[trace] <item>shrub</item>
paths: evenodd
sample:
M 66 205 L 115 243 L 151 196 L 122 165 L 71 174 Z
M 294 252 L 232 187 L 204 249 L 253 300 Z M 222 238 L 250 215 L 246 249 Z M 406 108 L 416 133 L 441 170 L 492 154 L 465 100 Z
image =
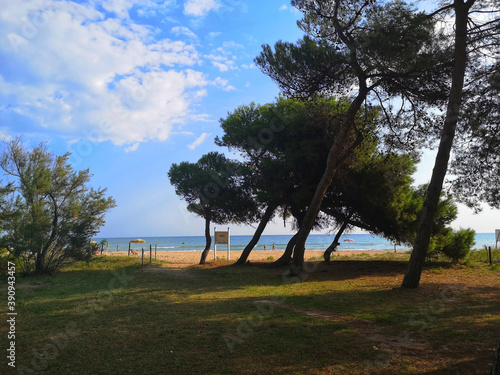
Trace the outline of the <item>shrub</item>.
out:
M 106 189 L 95 189 L 88 185 L 92 176 L 89 170 L 75 172 L 69 163 L 70 153 L 58 156 L 48 151 L 47 147 L 43 144 L 30 150 L 23 146 L 20 137 L 5 144 L 0 151 L 0 168 L 13 180 L 5 186 L 0 180 L 1 226 L 0 247 L 8 248 L 11 254 L 16 257 L 24 273 L 51 274 L 69 263 L 80 260 L 90 260 L 93 250 L 89 246 L 90 240 L 104 224 L 105 212 L 115 206 L 115 200 L 105 197 Z
M 13 256 L 9 254 L 8 250 L 4 248 L 0 248 L 0 276 L 7 276 L 8 274 L 8 266 L 9 262 L 14 263 L 16 268 L 16 274 L 20 272 L 19 261 Z
M 461 229 L 457 231 L 452 231 L 447 235 L 445 240 L 438 249 L 441 252 L 451 259 L 456 263 L 460 261 L 465 259 L 469 254 L 471 249 L 474 245 L 475 231 L 471 229 Z

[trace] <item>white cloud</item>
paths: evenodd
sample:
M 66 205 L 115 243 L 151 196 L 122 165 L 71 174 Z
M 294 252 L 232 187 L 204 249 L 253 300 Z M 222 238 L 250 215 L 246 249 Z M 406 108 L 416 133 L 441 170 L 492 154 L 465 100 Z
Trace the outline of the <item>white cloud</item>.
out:
M 279 9 L 280 12 L 285 12 L 287 11 L 293 14 L 300 14 L 301 12 L 296 8 L 292 6 L 288 6 L 285 4 L 283 4 Z
M 251 65 L 246 64 L 242 64 L 241 67 L 245 69 L 256 69 L 256 65 L 253 63 L 249 64 Z
M 217 51 L 227 54 L 231 54 L 232 52 L 229 50 L 232 49 L 243 49 L 245 48 L 244 45 L 239 44 L 233 41 L 225 41 L 221 47 L 217 48 Z
M 209 32 L 208 35 L 208 37 L 213 38 L 215 38 L 223 34 L 221 33 L 223 32 Z
M 13 38 L 0 38 L 0 55 L 9 56 L 10 66 L 15 66 L 17 71 L 0 69 L 0 113 L 20 116 L 31 121 L 36 126 L 56 130 L 71 137 L 99 142 L 109 140 L 118 145 L 132 145 L 127 150 L 133 150 L 141 142 L 153 139 L 167 140 L 173 126 L 185 123 L 193 118 L 203 118 L 204 114 L 194 114 L 191 109 L 194 103 L 206 94 L 205 88 L 209 83 L 204 74 L 191 68 L 201 63 L 201 59 L 193 45 L 167 39 L 155 41 L 153 31 L 146 27 L 117 19 L 106 19 L 105 15 L 91 7 L 88 3 L 80 4 L 47 0 L 26 0 L 21 2 L 6 2 L 0 14 L 0 35 L 16 35 L 21 43 L 12 43 Z M 103 2 L 103 7 L 124 17 L 132 2 L 125 0 Z M 34 14 L 38 18 L 37 22 L 26 23 Z
M 213 82 L 212 80 L 211 84 L 226 91 L 232 91 L 236 89 L 235 87 L 229 84 L 229 81 L 220 77 L 217 77 Z
M 212 63 L 212 65 L 218 68 L 220 72 L 226 72 L 230 70 L 236 70 L 237 68 L 235 65 L 235 61 L 229 59 L 225 56 L 218 55 L 212 54 L 211 54 L 203 56 L 206 58 Z
M 129 16 L 128 10 L 134 5 L 134 1 L 132 0 L 106 0 L 101 3 L 103 7 L 106 11 L 115 13 L 118 17 L 123 18 L 128 18 Z
M 197 40 L 198 38 L 196 34 L 188 28 L 183 26 L 175 26 L 177 27 L 173 27 L 171 31 L 176 35 L 181 36 L 179 35 L 184 35 L 192 39 L 193 39 Z
M 191 119 L 191 98 L 206 95 L 206 91 L 198 89 L 208 84 L 202 73 L 187 69 L 183 72 L 169 71 L 161 71 L 145 73 L 139 72 L 132 76 L 120 80 L 116 85 L 115 89 L 106 96 L 107 101 L 103 107 L 95 111 L 89 113 L 89 120 L 95 124 L 101 124 L 100 129 L 104 138 L 112 137 L 113 142 L 118 145 L 155 139 L 162 141 L 167 139 L 171 132 L 174 124 L 183 124 Z
M 184 13 L 188 15 L 201 17 L 206 15 L 212 10 L 218 10 L 221 6 L 217 1 L 213 0 L 188 0 L 184 5 Z
M 125 148 L 125 152 L 132 152 L 137 150 L 139 146 L 139 143 L 136 143 L 134 144 L 129 147 Z
M 186 146 L 192 150 L 196 149 L 199 145 L 200 146 L 210 135 L 211 134 L 203 132 L 192 144 Z
M 212 65 L 219 69 L 220 72 L 226 72 L 232 70 L 238 70 L 235 61 L 237 57 L 233 52 L 234 49 L 241 50 L 245 48 L 244 46 L 233 41 L 225 41 L 221 46 L 213 50 L 212 53 L 204 56 L 206 58 L 212 63 Z

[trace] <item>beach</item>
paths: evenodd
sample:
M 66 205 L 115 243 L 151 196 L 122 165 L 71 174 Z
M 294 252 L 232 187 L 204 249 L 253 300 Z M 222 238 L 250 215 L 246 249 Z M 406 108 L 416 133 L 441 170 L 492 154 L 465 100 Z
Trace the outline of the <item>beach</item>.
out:
M 163 260 L 168 262 L 173 265 L 184 266 L 194 265 L 199 263 L 202 251 L 162 251 L 156 253 L 156 260 Z M 254 250 L 249 254 L 248 261 L 253 262 L 268 262 L 279 259 L 283 254 L 284 250 Z M 347 251 L 339 251 L 332 253 L 332 258 L 338 256 L 347 256 L 364 253 L 373 256 L 377 254 L 390 253 L 394 251 L 380 250 L 349 250 Z M 315 258 L 314 260 L 323 260 L 323 250 L 305 250 L 305 261 Z M 236 261 L 241 255 L 242 251 L 235 250 L 231 250 L 230 255 L 230 261 Z M 217 250 L 217 257 L 221 260 L 227 260 L 227 250 Z M 103 255 L 110 256 L 120 256 L 127 255 L 127 251 L 121 252 L 104 252 Z M 207 257 L 207 263 L 214 262 L 214 251 L 211 249 Z M 148 260 L 150 256 L 149 251 L 144 251 L 144 258 Z M 130 255 L 133 257 L 141 258 L 141 250 L 137 255 Z M 151 258 L 155 259 L 155 254 L 153 249 Z M 397 253 L 403 254 L 404 250 Z

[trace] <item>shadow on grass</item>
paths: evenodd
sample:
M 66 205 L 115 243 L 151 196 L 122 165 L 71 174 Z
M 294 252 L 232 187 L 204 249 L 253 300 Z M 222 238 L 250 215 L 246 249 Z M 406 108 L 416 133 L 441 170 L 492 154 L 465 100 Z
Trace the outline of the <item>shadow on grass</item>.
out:
M 160 269 L 156 266 L 130 266 L 123 269 L 64 273 L 48 279 L 44 287 L 19 290 L 18 363 L 44 374 L 109 374 L 113 373 L 134 374 L 164 373 L 173 374 L 294 374 L 362 374 L 369 365 L 377 365 L 389 373 L 418 373 L 398 366 L 398 357 L 411 362 L 415 347 L 402 348 L 397 340 L 400 334 L 406 332 L 417 342 L 426 342 L 425 350 L 443 362 L 438 369 L 429 370 L 428 374 L 448 374 L 457 369 L 448 362 L 467 354 L 470 346 L 474 346 L 474 358 L 463 364 L 461 373 L 474 374 L 478 368 L 486 372 L 484 346 L 497 341 L 499 321 L 493 316 L 498 309 L 498 286 L 478 286 L 448 290 L 450 283 L 427 283 L 424 288 L 409 291 L 397 288 L 396 278 L 401 276 L 406 266 L 406 262 L 368 261 L 343 261 L 320 265 L 304 283 L 287 283 L 283 276 L 288 267 L 272 270 L 257 266 L 233 267 L 214 264 L 179 270 Z M 385 280 L 390 282 L 371 285 L 372 280 Z M 459 349 L 446 352 L 440 347 L 444 346 Z M 55 342 L 53 337 L 64 337 Z M 384 336 L 383 343 L 376 341 Z

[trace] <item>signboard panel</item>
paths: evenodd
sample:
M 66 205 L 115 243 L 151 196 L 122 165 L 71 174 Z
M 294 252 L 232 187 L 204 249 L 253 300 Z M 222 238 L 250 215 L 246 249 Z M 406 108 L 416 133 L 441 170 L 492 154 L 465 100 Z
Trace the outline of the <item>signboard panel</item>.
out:
M 500 242 L 500 229 L 497 229 L 496 228 L 495 233 L 496 242 Z
M 215 231 L 215 244 L 228 244 L 229 240 L 229 232 L 227 231 Z

